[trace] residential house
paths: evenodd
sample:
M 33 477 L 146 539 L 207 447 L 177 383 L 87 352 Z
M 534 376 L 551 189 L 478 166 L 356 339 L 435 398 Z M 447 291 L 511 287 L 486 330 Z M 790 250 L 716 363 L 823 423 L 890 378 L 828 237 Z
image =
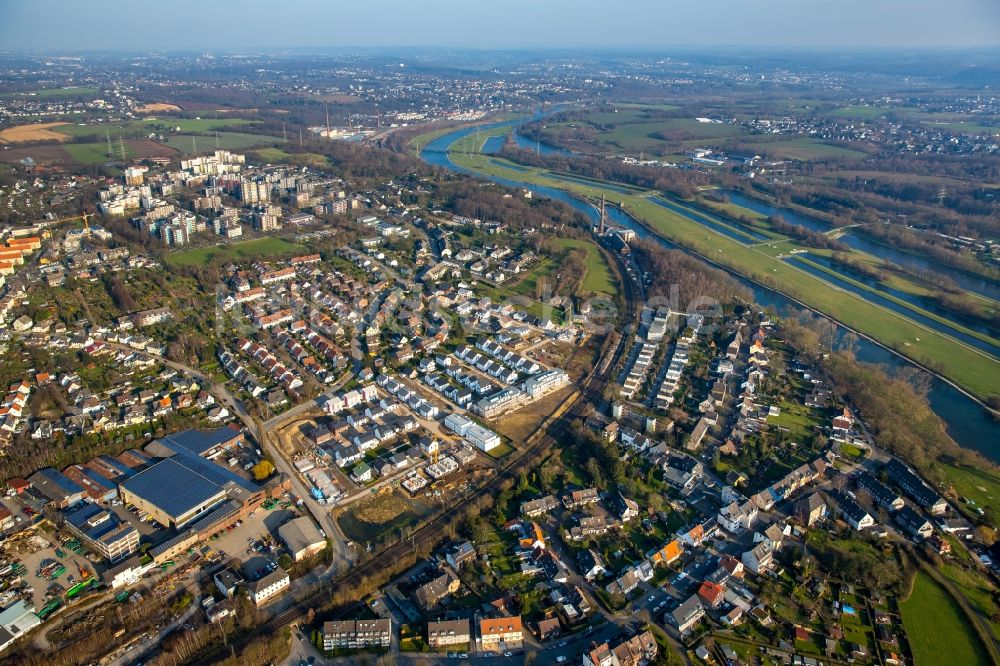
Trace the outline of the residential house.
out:
M 426 611 L 432 609 L 442 600 L 460 589 L 461 583 L 453 571 L 447 569 L 419 588 L 414 593 L 414 598 L 418 605 Z
M 692 595 L 673 610 L 666 613 L 666 621 L 676 629 L 679 635 L 683 636 L 689 633 L 701 620 L 705 614 L 705 610 L 701 601 L 697 595 Z
M 392 632 L 392 619 L 367 620 L 353 620 L 331 621 L 323 623 L 323 647 L 325 651 L 331 651 L 339 649 L 387 648 L 391 646 Z
M 485 652 L 502 652 L 521 648 L 523 643 L 523 631 L 522 620 L 520 616 L 511 616 L 513 617 L 487 618 L 480 620 L 480 631 L 481 649 Z
M 894 514 L 894 519 L 908 536 L 926 539 L 933 533 L 933 527 L 931 523 L 922 517 L 923 516 L 909 506 L 905 506 Z
M 433 649 L 459 645 L 467 645 L 471 642 L 470 623 L 468 619 L 433 621 L 427 623 L 427 632 L 428 646 Z
M 558 501 L 553 495 L 547 495 L 538 499 L 525 502 L 522 503 L 520 509 L 522 516 L 529 518 L 534 518 L 550 512 L 559 505 Z

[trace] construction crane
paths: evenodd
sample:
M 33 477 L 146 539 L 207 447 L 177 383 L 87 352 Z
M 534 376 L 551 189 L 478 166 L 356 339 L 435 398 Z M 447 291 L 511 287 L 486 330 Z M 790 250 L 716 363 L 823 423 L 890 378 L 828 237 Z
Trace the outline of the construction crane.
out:
M 93 214 L 84 212 L 79 215 L 52 220 L 42 220 L 38 223 L 47 225 L 42 234 L 43 238 L 49 239 L 52 235 L 48 227 L 50 227 L 60 223 L 82 219 L 83 221 L 84 232 L 88 235 L 90 234 L 89 219 Z

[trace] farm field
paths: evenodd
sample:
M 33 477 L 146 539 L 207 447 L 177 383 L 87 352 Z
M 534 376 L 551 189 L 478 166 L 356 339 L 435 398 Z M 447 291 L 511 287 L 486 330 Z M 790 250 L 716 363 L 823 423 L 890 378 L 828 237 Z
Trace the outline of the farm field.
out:
M 890 107 L 883 107 L 863 105 L 850 105 L 829 111 L 826 115 L 840 118 L 869 120 L 881 117 L 889 113 L 898 110 Z
M 110 159 L 107 155 L 107 144 L 102 142 L 35 146 L 0 149 L 0 162 L 15 163 L 23 159 L 30 158 L 40 164 L 93 164 L 106 162 Z M 124 143 L 126 157 L 138 158 L 159 157 L 175 157 L 179 152 L 168 146 L 146 139 L 126 139 Z M 114 150 L 118 151 L 118 142 L 114 143 Z
M 169 137 L 164 143 L 186 155 L 214 150 L 217 148 L 231 150 L 241 150 L 260 145 L 281 142 L 280 138 L 271 136 L 231 132 L 220 132 L 216 135 L 199 136 L 189 135 L 177 135 Z
M 822 142 L 818 140 L 806 138 L 797 138 L 790 140 L 752 144 L 755 150 L 769 156 L 804 161 L 820 159 L 843 158 L 864 158 L 865 154 L 858 151 Z
M 563 146 L 585 153 L 609 155 L 624 153 L 632 155 L 644 154 L 648 157 L 677 158 L 685 150 L 700 147 L 725 148 L 734 142 L 751 140 L 744 129 L 737 125 L 721 122 L 704 122 L 692 117 L 670 117 L 664 114 L 677 110 L 669 105 L 624 104 L 615 106 L 614 110 L 595 110 L 584 115 L 582 119 L 554 122 L 544 126 L 542 140 L 552 145 Z M 864 157 L 864 153 L 810 138 L 796 138 L 771 141 L 758 139 L 750 147 L 770 157 L 803 161 L 840 158 L 847 159 Z M 880 110 L 867 107 L 858 107 L 849 111 L 876 117 Z
M 549 125 L 544 131 L 553 145 L 573 144 L 573 148 L 592 153 L 612 154 L 621 152 L 666 155 L 679 151 L 688 145 L 694 145 L 704 141 L 715 143 L 725 142 L 744 133 L 738 126 L 722 123 L 704 123 L 692 118 L 655 117 L 654 113 L 664 111 L 658 107 L 634 106 L 618 112 L 595 112 L 587 115 L 584 122 L 560 123 Z
M 847 169 L 827 172 L 818 177 L 834 183 L 838 178 L 863 178 L 895 183 L 924 183 L 933 185 L 952 186 L 964 186 L 969 182 L 961 179 L 942 176 L 886 172 L 882 171 L 860 170 Z M 997 186 L 984 182 L 981 186 L 988 188 Z
M 52 128 L 63 126 L 63 122 L 51 122 L 47 123 L 40 123 L 20 125 L 0 130 L 0 144 L 8 144 L 51 140 L 62 141 L 67 138 L 65 135 L 53 130 Z
M 157 119 L 151 118 L 144 120 L 108 123 L 64 124 L 58 128 L 57 132 L 73 137 L 98 135 L 103 136 L 110 133 L 112 140 L 119 135 L 146 135 L 152 133 L 164 133 L 177 131 L 186 132 L 207 132 L 245 126 L 253 123 L 240 119 L 225 118 L 221 119 Z
M 279 238 L 268 237 L 220 246 L 214 246 L 199 248 L 172 253 L 167 256 L 167 261 L 176 266 L 200 266 L 220 257 L 234 261 L 242 261 L 257 257 L 272 257 L 306 250 L 304 246 L 289 242 Z
M 925 124 L 933 128 L 955 133 L 982 134 L 1000 134 L 1000 126 L 992 126 L 974 122 L 966 122 L 960 121 L 956 122 L 924 121 Z
M 987 654 L 975 633 L 966 626 L 966 620 L 955 602 L 936 581 L 924 572 L 919 572 L 913 584 L 913 589 L 909 598 L 901 604 L 901 612 L 908 640 L 917 666 L 931 666 L 940 663 L 941 655 L 947 654 L 949 662 L 969 665 L 990 663 Z
M 92 87 L 68 87 L 66 88 L 58 88 L 40 89 L 31 91 L 10 93 L 3 94 L 4 97 L 27 96 L 31 96 L 56 99 L 57 98 L 67 98 L 85 96 L 94 96 L 100 91 L 96 88 Z

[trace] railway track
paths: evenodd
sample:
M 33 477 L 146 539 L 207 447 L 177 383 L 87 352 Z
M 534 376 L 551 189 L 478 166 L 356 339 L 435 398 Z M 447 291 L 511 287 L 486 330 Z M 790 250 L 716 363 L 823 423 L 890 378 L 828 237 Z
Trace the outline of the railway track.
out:
M 562 414 L 552 419 L 547 432 L 489 480 L 473 494 L 461 500 L 432 519 L 416 530 L 410 539 L 393 544 L 380 551 L 371 559 L 358 565 L 302 599 L 264 623 L 234 638 L 230 643 L 199 654 L 191 663 L 209 663 L 239 651 L 252 640 L 260 636 L 269 635 L 283 627 L 305 618 L 311 608 L 315 609 L 336 590 L 356 588 L 361 581 L 383 569 L 386 562 L 394 562 L 412 554 L 419 548 L 434 547 L 446 537 L 446 529 L 473 504 L 478 496 L 485 494 L 496 495 L 505 481 L 516 480 L 521 472 L 529 468 L 565 435 L 573 421 L 581 416 L 587 405 L 598 401 L 613 369 L 619 364 L 626 351 L 628 336 L 614 332 L 617 338 L 614 347 L 606 351 L 580 383 L 580 390 L 575 400 Z M 625 311 L 619 327 L 625 331 L 638 317 L 638 304 L 636 286 L 629 277 L 621 281 L 625 299 Z

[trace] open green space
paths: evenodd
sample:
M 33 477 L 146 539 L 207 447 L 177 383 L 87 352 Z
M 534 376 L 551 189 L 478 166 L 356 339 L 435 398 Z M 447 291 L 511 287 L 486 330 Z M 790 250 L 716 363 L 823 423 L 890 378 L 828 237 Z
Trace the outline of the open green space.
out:
M 113 147 L 114 157 L 109 159 L 108 154 L 107 143 L 74 143 L 72 144 L 65 144 L 60 147 L 69 154 L 73 161 L 79 164 L 98 164 L 103 163 L 111 159 L 120 159 L 121 155 L 119 151 L 120 147 L 116 143 Z M 132 157 L 133 151 L 126 145 L 124 145 L 124 153 L 126 158 Z
M 977 467 L 960 467 L 940 464 L 936 464 L 933 471 L 945 482 L 951 485 L 959 496 L 973 502 L 972 504 L 965 504 L 972 510 L 979 508 L 986 509 L 992 507 L 995 513 L 1000 513 L 1000 475 L 989 469 Z
M 1000 637 L 1000 624 L 997 620 L 1000 615 L 1000 607 L 996 601 L 997 588 L 995 584 L 976 567 L 962 566 L 952 561 L 947 561 L 940 569 L 941 573 L 951 582 L 955 584 L 961 594 L 982 620 L 994 639 Z M 953 560 L 959 560 L 961 556 L 955 556 Z M 960 551 L 965 554 L 965 549 L 961 547 Z
M 560 246 L 567 248 L 577 248 L 584 249 L 587 253 L 586 263 L 587 270 L 580 287 L 581 292 L 603 293 L 613 296 L 617 291 L 607 263 L 596 245 L 592 242 L 580 239 L 569 239 L 561 238 L 557 241 Z
M 529 298 L 534 298 L 537 292 L 537 288 L 539 281 L 543 281 L 555 271 L 556 267 L 555 262 L 548 258 L 543 258 L 530 268 L 524 276 L 515 283 L 504 286 L 514 292 Z
M 452 144 L 448 149 L 459 152 L 470 152 L 477 153 L 481 152 L 486 142 L 493 137 L 500 137 L 505 136 L 511 132 L 513 127 L 512 125 L 505 125 L 497 127 L 483 130 L 464 137 Z
M 562 323 L 566 317 L 565 311 L 534 299 L 516 290 L 500 286 L 496 286 L 480 281 L 475 287 L 477 294 L 488 297 L 495 303 L 505 304 L 510 303 L 517 309 L 533 315 L 542 319 L 549 319 L 555 323 Z
M 358 501 L 337 517 L 338 523 L 348 538 L 362 544 L 388 536 L 401 529 L 412 526 L 431 513 L 431 508 L 425 503 L 405 497 L 397 492 L 385 495 L 374 496 L 370 499 Z
M 172 253 L 167 256 L 167 261 L 176 266 L 200 266 L 220 257 L 233 261 L 241 261 L 261 257 L 270 257 L 304 251 L 306 247 L 275 237 L 269 237 L 218 246 L 211 246 L 181 251 Z
M 630 103 L 620 103 L 616 104 L 616 108 L 651 110 L 669 112 L 678 110 L 682 107 L 674 104 L 664 103 L 654 103 L 632 102 Z
M 677 213 L 663 208 L 640 196 L 620 193 L 595 181 L 592 185 L 554 179 L 541 169 L 518 170 L 505 168 L 505 161 L 478 155 L 452 154 L 455 164 L 477 172 L 559 189 L 587 197 L 598 198 L 602 195 L 623 203 L 625 208 L 660 235 L 717 263 L 777 290 L 877 340 L 902 354 L 938 371 L 975 395 L 985 398 L 997 393 L 1000 382 L 1000 363 L 978 351 L 959 344 L 952 338 L 922 326 L 904 316 L 873 304 L 845 291 L 833 288 L 830 283 L 780 260 L 777 255 L 789 253 L 797 245 L 789 241 L 763 246 L 745 246 Z
M 990 663 L 988 656 L 977 635 L 967 625 L 966 620 L 957 604 L 937 582 L 924 572 L 918 572 L 910 597 L 900 605 L 904 626 L 916 666 L 933 666 L 941 663 L 942 656 L 946 654 L 948 663 L 973 665 Z
M 186 154 L 209 152 L 216 149 L 239 150 L 261 145 L 281 142 L 280 138 L 271 136 L 232 132 L 220 132 L 216 134 L 203 136 L 183 135 L 177 135 L 167 138 L 166 144 Z
M 716 201 L 703 197 L 699 197 L 698 200 L 699 205 L 731 217 L 743 217 L 751 219 L 763 221 L 767 216 L 763 214 L 745 207 L 729 202 L 722 202 Z
M 767 421 L 770 426 L 787 429 L 792 437 L 801 439 L 811 432 L 814 427 L 820 424 L 820 419 L 814 414 L 812 409 L 803 404 L 783 399 L 779 405 L 780 411 L 779 416 L 769 416 Z
M 328 160 L 325 156 L 318 153 L 307 152 L 303 153 L 290 153 L 275 147 L 266 147 L 253 150 L 262 160 L 275 162 L 287 159 L 294 162 L 299 163 L 317 166 L 324 166 L 328 164 Z

